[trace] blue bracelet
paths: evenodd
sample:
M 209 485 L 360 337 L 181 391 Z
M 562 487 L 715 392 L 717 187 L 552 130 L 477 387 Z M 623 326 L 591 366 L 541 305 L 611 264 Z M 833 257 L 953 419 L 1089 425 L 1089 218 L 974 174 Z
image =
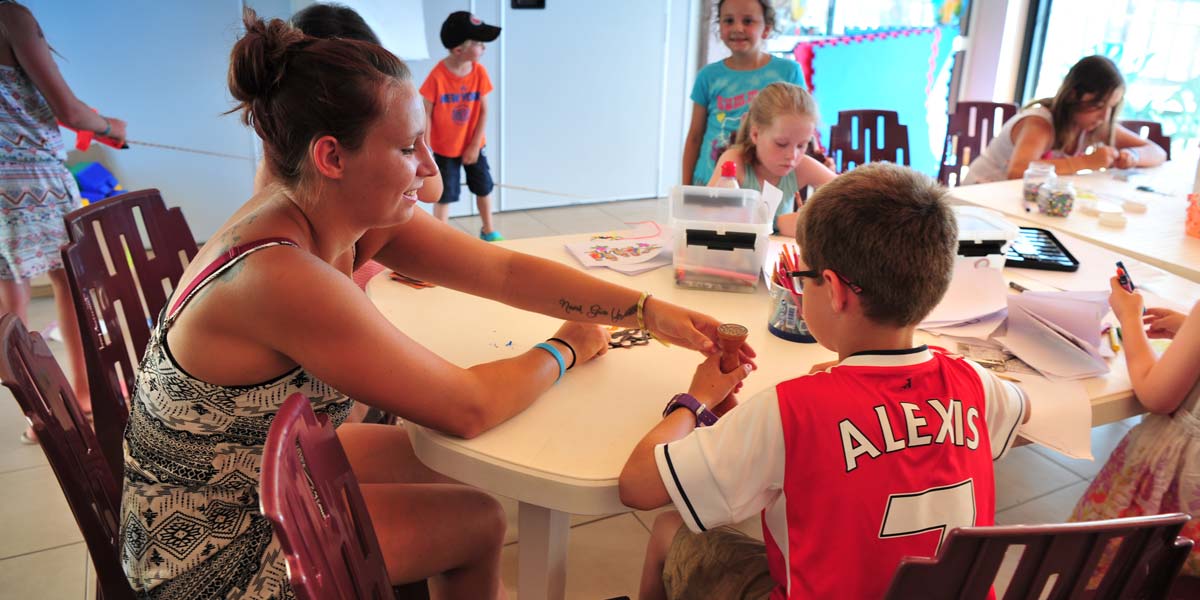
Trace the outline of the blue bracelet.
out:
M 534 348 L 539 348 L 548 352 L 556 361 L 559 370 L 558 377 L 555 382 L 556 383 L 561 379 L 565 372 L 566 368 L 566 364 L 564 359 L 560 352 L 555 347 L 548 343 L 543 342 L 534 345 Z

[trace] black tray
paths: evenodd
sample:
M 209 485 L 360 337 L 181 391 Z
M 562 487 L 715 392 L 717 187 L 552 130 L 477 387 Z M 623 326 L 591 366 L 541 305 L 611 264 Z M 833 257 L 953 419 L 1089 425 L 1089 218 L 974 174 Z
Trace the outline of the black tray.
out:
M 1052 232 L 1042 228 L 1020 227 L 1020 236 L 1010 244 L 1006 254 L 1006 266 L 1020 268 L 1073 272 L 1079 269 L 1079 262 L 1055 236 Z

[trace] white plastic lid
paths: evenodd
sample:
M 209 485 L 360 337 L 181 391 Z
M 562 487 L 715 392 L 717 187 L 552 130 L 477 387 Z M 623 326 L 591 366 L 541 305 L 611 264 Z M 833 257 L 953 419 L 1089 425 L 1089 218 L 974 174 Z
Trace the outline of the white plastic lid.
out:
M 1000 213 L 980 207 L 956 205 L 951 207 L 955 214 L 958 225 L 958 240 L 963 241 L 972 241 L 978 243 L 999 241 L 1007 244 L 1019 236 L 1019 227 L 1005 219 Z

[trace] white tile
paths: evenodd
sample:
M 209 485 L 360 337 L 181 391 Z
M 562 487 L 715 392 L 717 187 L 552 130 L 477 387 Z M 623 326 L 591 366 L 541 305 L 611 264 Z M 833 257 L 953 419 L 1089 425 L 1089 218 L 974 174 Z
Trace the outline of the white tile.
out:
M 568 544 L 566 598 L 601 599 L 624 595 L 636 597 L 645 549 L 650 536 L 632 514 L 622 514 L 576 527 L 570 530 Z M 502 577 L 510 598 L 516 598 L 518 543 L 504 547 L 502 557 Z
M 526 211 L 493 213 L 493 227 L 508 239 L 519 239 L 555 235 L 557 232 L 529 215 Z M 482 222 L 478 216 L 471 216 L 452 219 L 452 223 L 471 235 L 478 237 Z
M 1028 445 L 1010 450 L 1000 461 L 995 463 L 996 511 L 1001 511 L 1080 481 L 1080 477 L 1051 460 L 1035 452 Z
M 28 423 L 25 417 L 8 388 L 0 387 L 0 473 L 48 465 L 47 461 L 40 446 L 21 443 L 20 436 L 26 430 Z
M 85 569 L 82 561 L 87 555 L 86 546 L 81 542 L 61 547 L 0 560 L 0 600 L 78 600 L 84 597 L 86 584 Z
M 657 221 L 662 225 L 666 225 L 667 214 L 665 200 L 653 199 L 639 200 L 605 203 L 596 205 L 600 210 L 617 218 L 624 222 Z
M 588 233 L 627 229 L 627 225 L 621 220 L 595 206 L 589 205 L 572 206 L 529 211 L 529 215 L 549 228 L 557 234 Z
M 1089 480 L 1095 478 L 1111 454 L 1130 429 L 1124 421 L 1120 421 L 1091 429 L 1091 444 L 1094 460 L 1073 459 L 1065 456 L 1053 450 L 1036 445 L 1030 445 L 1033 451 L 1051 460 L 1067 469 L 1078 476 Z
M 1080 481 L 1034 499 L 998 512 L 996 518 L 996 524 L 1001 525 L 1028 524 L 1062 523 L 1066 522 L 1078 500 L 1087 488 L 1088 482 Z
M 0 538 L 0 559 L 43 550 L 83 541 L 82 536 L 53 473 L 48 466 L 0 474 L 0 520 L 4 533 Z

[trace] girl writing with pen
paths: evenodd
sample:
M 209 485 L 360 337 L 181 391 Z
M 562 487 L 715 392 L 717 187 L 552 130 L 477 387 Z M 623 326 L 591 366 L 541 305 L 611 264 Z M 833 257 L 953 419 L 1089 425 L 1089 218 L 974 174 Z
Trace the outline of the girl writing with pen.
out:
M 1020 178 L 1031 161 L 1051 163 L 1059 175 L 1111 167 L 1124 168 L 1157 166 L 1166 161 L 1166 153 L 1162 148 L 1122 126 L 1116 120 L 1125 93 L 1125 82 L 1115 64 L 1108 58 L 1097 55 L 1083 58 L 1071 68 L 1054 97 L 1035 100 L 1008 121 L 979 157 L 971 163 L 963 185 Z
M 1200 514 L 1200 360 L 1200 302 L 1195 303 L 1188 315 L 1165 308 L 1144 308 L 1143 300 L 1122 265 L 1110 280 L 1110 304 L 1123 329 L 1127 367 L 1137 400 L 1150 414 L 1128 432 L 1077 504 L 1071 516 L 1071 521 L 1086 521 L 1175 512 Z M 1181 576 L 1200 577 L 1200 553 L 1195 548 L 1184 565 Z M 1149 340 L 1155 338 L 1174 339 L 1160 358 L 1153 350 Z M 1192 519 L 1179 534 L 1195 540 L 1200 531 L 1200 522 Z M 1101 559 L 1105 566 L 1112 560 L 1111 553 Z

